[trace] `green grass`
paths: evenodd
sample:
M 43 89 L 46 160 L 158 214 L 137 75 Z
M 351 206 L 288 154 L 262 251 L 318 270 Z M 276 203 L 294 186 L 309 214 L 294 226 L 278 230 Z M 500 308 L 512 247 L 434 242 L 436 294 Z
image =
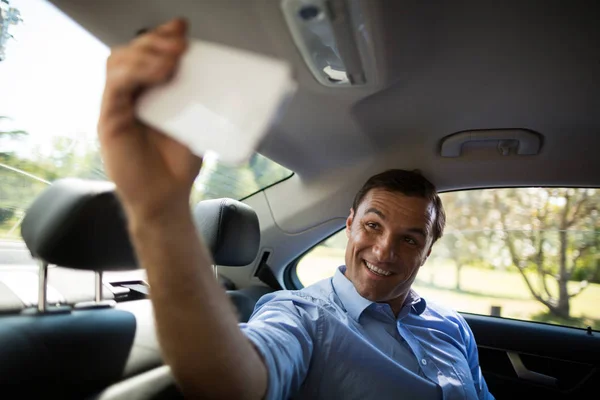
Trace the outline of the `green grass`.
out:
M 0 224 L 0 239 L 21 240 L 20 226 L 17 226 L 14 230 L 13 228 L 19 219 L 16 215 L 10 219 Z
M 571 299 L 571 319 L 564 319 L 550 314 L 545 306 L 532 297 L 521 275 L 516 271 L 509 269 L 504 271 L 498 270 L 490 270 L 464 266 L 461 272 L 461 291 L 455 290 L 456 278 L 456 270 L 451 263 L 439 263 L 428 262 L 422 268 L 413 287 L 419 293 L 426 299 L 460 311 L 488 315 L 492 306 L 501 306 L 501 316 L 510 318 L 539 321 L 579 327 L 591 326 L 595 329 L 600 329 L 600 284 L 591 284 L 579 295 Z M 319 280 L 332 276 L 338 266 L 344 263 L 344 249 L 317 248 L 302 260 L 298 266 L 298 275 L 302 283 L 306 286 Z M 569 282 L 570 293 L 579 287 L 577 282 Z M 549 283 L 551 293 L 558 289 Z

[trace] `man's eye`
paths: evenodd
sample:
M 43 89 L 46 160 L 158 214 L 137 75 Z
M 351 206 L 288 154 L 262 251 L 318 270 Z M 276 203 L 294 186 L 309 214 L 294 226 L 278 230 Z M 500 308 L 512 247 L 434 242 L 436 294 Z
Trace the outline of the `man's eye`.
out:
M 377 223 L 373 222 L 367 222 L 365 225 L 370 229 L 377 229 L 379 225 Z
M 412 245 L 416 245 L 417 243 L 414 239 L 410 237 L 406 237 L 405 240 L 408 243 Z

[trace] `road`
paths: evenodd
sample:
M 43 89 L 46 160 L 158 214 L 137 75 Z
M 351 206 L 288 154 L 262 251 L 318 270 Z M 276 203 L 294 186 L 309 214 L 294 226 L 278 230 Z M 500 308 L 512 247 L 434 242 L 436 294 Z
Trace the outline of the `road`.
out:
M 28 250 L 23 242 L 0 240 L 0 267 L 9 266 L 27 266 L 25 265 L 36 266 L 36 261 L 31 256 Z

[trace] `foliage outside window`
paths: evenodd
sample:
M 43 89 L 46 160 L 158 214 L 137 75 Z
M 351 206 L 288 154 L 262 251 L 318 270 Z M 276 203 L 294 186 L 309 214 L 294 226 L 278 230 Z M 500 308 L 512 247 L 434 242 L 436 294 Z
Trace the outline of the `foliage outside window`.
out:
M 444 236 L 434 245 L 430 258 L 419 272 L 414 288 L 425 298 L 461 311 L 580 327 L 590 327 L 600 331 L 600 222 L 600 189 L 548 188 L 513 188 L 464 191 L 442 194 L 441 198 L 446 209 L 448 220 Z M 298 277 L 304 286 L 333 274 L 337 266 L 344 263 L 345 232 L 341 231 L 325 241 L 305 256 L 297 266 Z
M 9 26 L 10 32 L 0 40 L 0 49 L 5 56 L 0 62 L 0 130 L 0 248 L 5 240 L 20 240 L 20 223 L 27 208 L 40 192 L 57 179 L 69 177 L 106 180 L 96 135 L 96 128 L 104 79 L 104 68 L 109 49 L 49 3 L 41 0 L 9 0 L 10 4 L 3 2 L 1 26 L 9 8 L 22 18 Z M 211 156 L 205 158 L 203 168 L 195 183 L 191 199 L 192 203 L 205 199 L 223 197 L 242 198 L 290 176 L 293 172 L 256 153 L 245 166 L 235 168 L 224 165 Z M 6 264 L 0 255 L 0 266 Z

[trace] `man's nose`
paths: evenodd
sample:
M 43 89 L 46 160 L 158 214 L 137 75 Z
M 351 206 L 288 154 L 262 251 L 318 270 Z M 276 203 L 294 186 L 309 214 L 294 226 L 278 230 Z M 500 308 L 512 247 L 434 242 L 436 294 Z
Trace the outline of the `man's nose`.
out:
M 374 247 L 374 254 L 379 262 L 393 262 L 396 256 L 396 252 L 393 237 L 387 235 L 385 236 L 381 236 Z

